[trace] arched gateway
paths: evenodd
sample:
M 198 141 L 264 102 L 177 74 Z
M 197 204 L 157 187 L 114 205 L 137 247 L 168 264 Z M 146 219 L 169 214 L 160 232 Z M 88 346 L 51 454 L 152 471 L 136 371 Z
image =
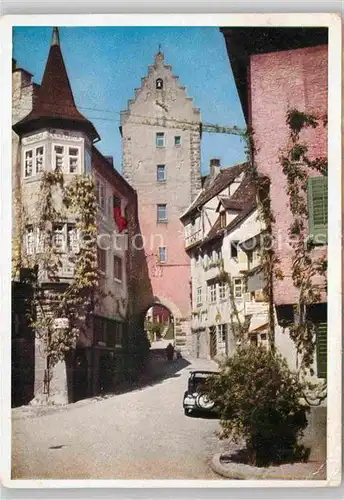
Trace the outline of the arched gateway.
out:
M 167 321 L 165 318 L 165 327 L 162 329 L 164 338 L 173 343 L 175 347 L 184 350 L 187 348 L 186 341 L 190 327 L 190 323 L 188 319 L 182 317 L 180 309 L 170 300 L 164 297 L 154 296 L 151 305 L 144 311 L 145 319 L 155 324 L 157 320 L 163 322 L 163 320 L 159 318 L 159 314 L 154 312 L 155 311 L 163 309 L 167 311 L 169 317 Z

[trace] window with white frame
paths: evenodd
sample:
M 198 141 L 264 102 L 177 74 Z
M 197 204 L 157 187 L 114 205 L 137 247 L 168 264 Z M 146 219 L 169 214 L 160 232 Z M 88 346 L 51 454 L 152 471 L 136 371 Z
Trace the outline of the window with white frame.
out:
M 216 293 L 216 283 L 211 283 L 213 284 L 208 285 L 208 292 L 209 302 L 211 303 L 215 303 L 216 301 L 217 294 Z
M 36 174 L 41 173 L 44 169 L 44 147 L 42 146 L 40 146 L 35 149 L 35 164 Z
M 113 271 L 113 275 L 115 280 L 122 282 L 123 277 L 122 266 L 122 260 L 119 256 L 115 255 L 114 254 L 113 262 L 114 266 Z
M 167 247 L 159 247 L 159 251 L 158 256 L 160 264 L 161 263 L 166 263 L 167 261 Z
M 77 229 L 74 224 L 70 223 L 64 224 L 62 223 L 53 225 L 53 244 L 57 252 L 64 253 L 71 253 L 75 254 L 79 252 L 80 249 L 79 244 L 79 234 Z
M 35 252 L 35 236 L 33 226 L 27 226 L 26 231 L 26 251 L 27 255 L 33 255 Z
M 226 342 L 227 338 L 227 325 L 225 324 L 220 324 L 222 325 L 217 325 L 217 333 L 218 341 L 221 342 Z
M 24 175 L 25 177 L 29 177 L 33 175 L 33 150 L 29 150 L 25 151 L 24 170 Z
M 157 165 L 157 181 L 160 182 L 166 181 L 166 165 Z
M 70 253 L 76 254 L 78 253 L 80 249 L 79 244 L 78 231 L 74 224 L 67 224 L 67 252 Z
M 202 303 L 202 287 L 198 287 L 197 290 L 196 301 L 197 305 L 201 305 Z
M 78 171 L 79 167 L 79 152 L 80 152 L 79 148 L 72 147 L 68 147 L 68 165 L 69 173 L 75 173 Z
M 96 182 L 96 196 L 97 202 L 101 210 L 104 211 L 106 207 L 106 203 L 105 200 L 106 200 L 105 195 L 106 195 L 105 188 L 105 184 L 102 182 L 98 180 Z
M 54 164 L 54 170 L 62 171 L 64 167 L 64 146 L 60 145 L 54 145 L 53 152 L 54 152 L 53 156 L 54 160 L 53 166 Z
M 156 133 L 156 147 L 165 147 L 165 135 L 162 131 L 161 133 Z
M 233 283 L 234 293 L 234 297 L 237 298 L 242 298 L 243 294 L 243 280 L 240 278 L 234 278 Z
M 181 136 L 175 136 L 174 138 L 174 142 L 175 146 L 180 146 L 181 144 Z
M 222 300 L 226 299 L 227 291 L 227 287 L 226 282 L 220 282 L 219 285 L 219 299 Z
M 65 244 L 66 240 L 65 236 L 65 225 L 63 224 L 55 224 L 53 227 L 53 244 L 57 252 L 64 252 L 65 250 Z

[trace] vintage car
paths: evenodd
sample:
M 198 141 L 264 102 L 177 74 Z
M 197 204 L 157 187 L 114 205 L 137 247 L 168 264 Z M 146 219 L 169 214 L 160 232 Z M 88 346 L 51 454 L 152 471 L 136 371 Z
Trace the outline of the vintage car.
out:
M 187 391 L 185 391 L 183 399 L 183 406 L 185 415 L 190 415 L 191 413 L 196 411 L 201 412 L 211 412 L 213 413 L 217 411 L 214 402 L 210 400 L 205 392 L 205 384 L 207 379 L 212 376 L 218 372 L 213 371 L 199 370 L 195 370 L 190 372 L 188 383 L 188 387 Z

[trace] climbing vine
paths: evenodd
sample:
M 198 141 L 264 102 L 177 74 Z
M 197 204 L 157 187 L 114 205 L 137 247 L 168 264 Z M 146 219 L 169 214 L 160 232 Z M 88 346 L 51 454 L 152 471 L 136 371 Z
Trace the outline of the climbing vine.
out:
M 270 188 L 270 181 L 268 177 L 259 175 L 255 161 L 255 157 L 256 151 L 254 139 L 254 134 L 252 129 L 248 129 L 244 137 L 246 144 L 246 152 L 248 168 L 248 176 L 254 182 L 256 187 L 258 210 L 258 216 L 263 223 L 263 229 L 261 235 L 260 255 L 261 263 L 260 268 L 263 275 L 263 293 L 267 299 L 268 303 L 268 338 L 271 351 L 275 352 L 275 323 L 274 304 L 273 285 L 274 279 L 283 280 L 283 274 L 280 265 L 280 260 L 275 250 L 275 237 L 274 230 L 275 218 L 271 207 Z M 246 279 L 247 279 L 250 273 L 246 273 Z
M 64 359 L 66 353 L 75 346 L 75 342 L 83 329 L 87 328 L 90 314 L 94 309 L 99 283 L 97 264 L 97 229 L 96 225 L 97 207 L 94 182 L 93 177 L 84 175 L 76 177 L 66 186 L 62 173 L 58 170 L 54 172 L 44 172 L 41 179 L 39 199 L 36 209 L 35 229 L 38 230 L 38 252 L 22 258 L 31 269 L 35 264 L 38 271 L 38 278 L 34 285 L 34 299 L 30 320 L 38 338 L 42 340 L 43 347 L 47 360 L 47 370 L 51 369 L 57 362 Z M 75 219 L 76 243 L 74 250 L 69 254 L 61 254 L 56 244 L 53 226 L 67 222 L 67 214 Z M 73 279 L 68 282 L 60 282 L 59 273 L 64 259 L 66 265 L 71 265 L 73 270 Z M 60 284 L 52 290 L 51 287 L 42 288 L 41 279 Z
M 300 140 L 300 133 L 307 128 L 317 128 L 321 120 L 326 125 L 326 117 L 317 118 L 313 115 L 304 113 L 291 108 L 287 113 L 286 121 L 289 128 L 289 143 L 287 151 L 280 155 L 280 161 L 287 183 L 287 192 L 289 199 L 289 207 L 292 214 L 293 220 L 289 228 L 289 234 L 293 251 L 292 258 L 292 281 L 298 292 L 298 301 L 294 308 L 294 320 L 289 329 L 290 335 L 295 344 L 300 362 L 300 371 L 309 370 L 313 374 L 312 366 L 314 359 L 314 325 L 307 316 L 307 310 L 309 305 L 320 302 L 322 293 L 326 291 L 327 258 L 323 256 L 316 259 L 313 254 L 314 244 L 311 238 L 306 238 L 308 230 L 307 222 L 309 218 L 307 195 L 309 174 L 312 169 L 327 177 L 327 158 L 321 157 L 310 160 L 308 156 L 308 146 Z M 316 275 L 323 276 L 325 283 L 323 291 L 313 282 Z

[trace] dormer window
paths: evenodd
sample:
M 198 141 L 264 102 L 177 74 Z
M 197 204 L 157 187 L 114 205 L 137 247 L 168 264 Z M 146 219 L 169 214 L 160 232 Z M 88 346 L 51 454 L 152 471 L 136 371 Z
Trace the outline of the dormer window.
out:
M 159 77 L 156 81 L 156 89 L 160 90 L 163 89 L 163 80 L 160 78 Z

